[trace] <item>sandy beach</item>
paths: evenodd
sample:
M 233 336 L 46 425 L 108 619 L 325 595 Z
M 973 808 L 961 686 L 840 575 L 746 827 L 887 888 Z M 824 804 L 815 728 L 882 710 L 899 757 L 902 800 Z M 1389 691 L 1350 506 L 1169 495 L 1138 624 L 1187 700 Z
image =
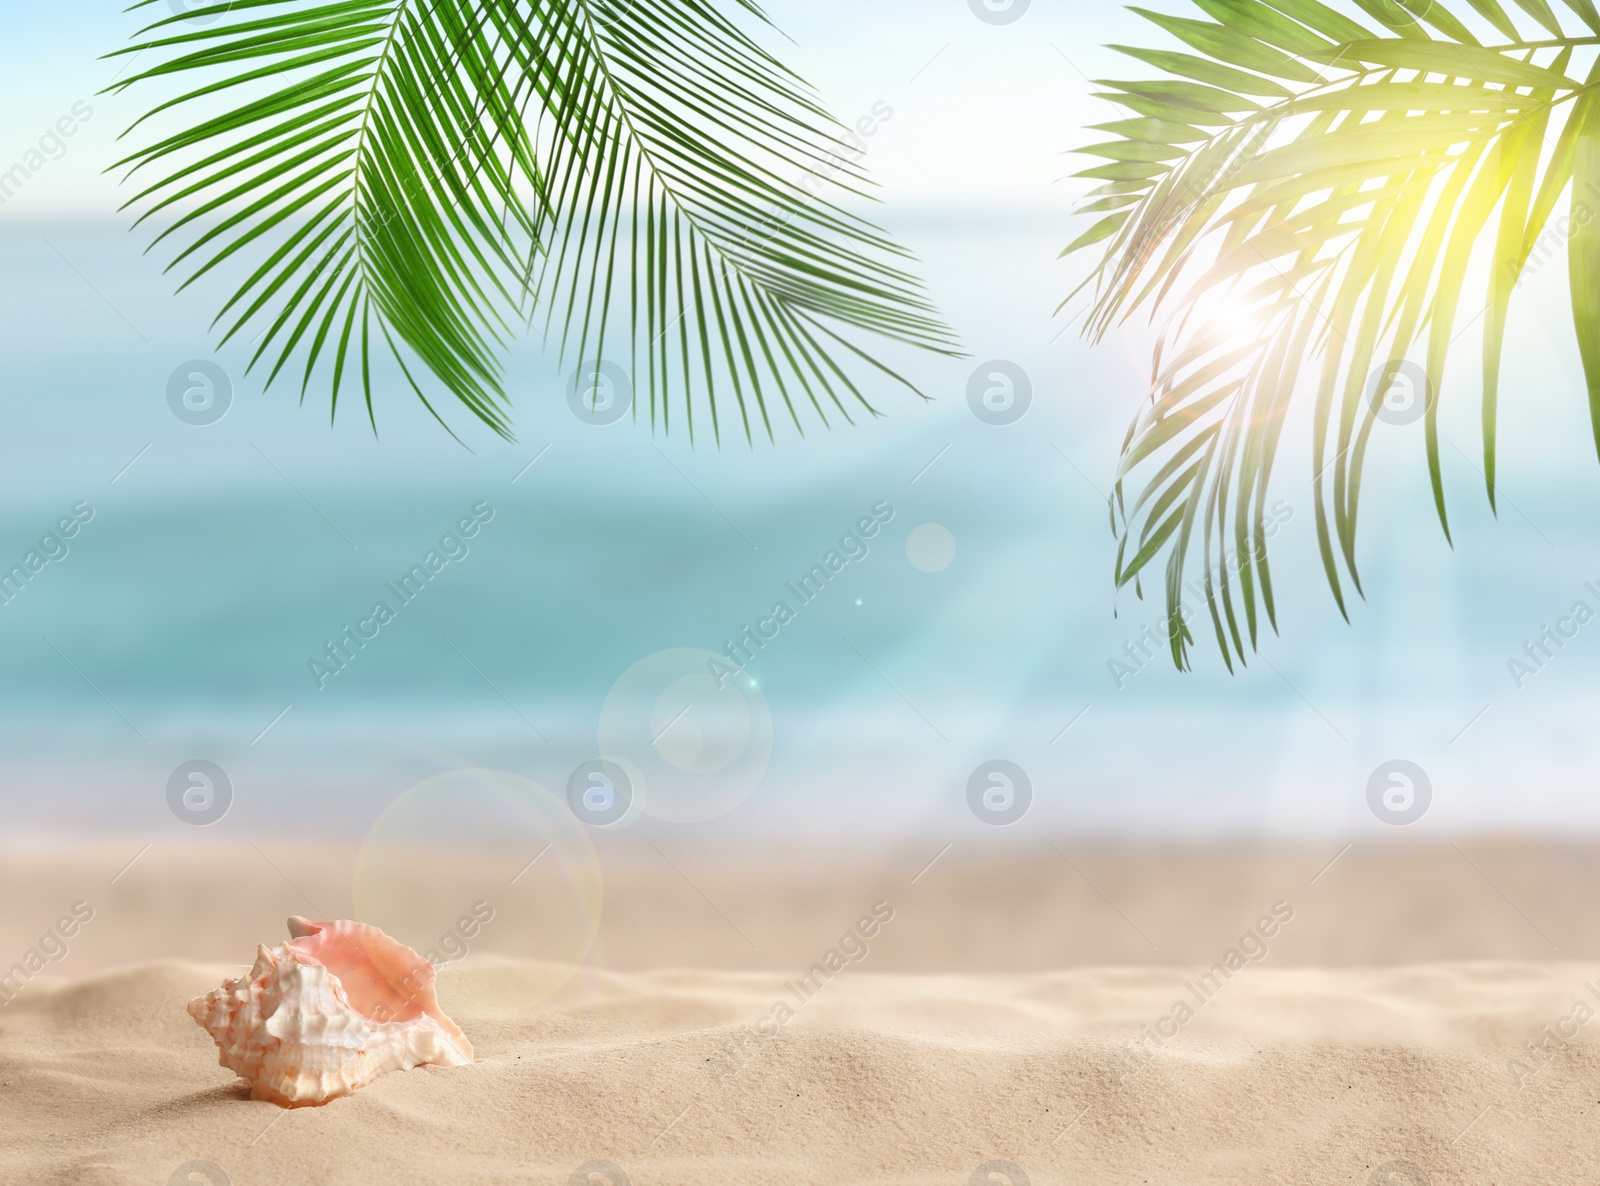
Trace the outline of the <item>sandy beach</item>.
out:
M 1589 1040 L 1567 1046 L 1522 1089 L 1507 1068 L 1508 1052 L 1565 1014 L 1600 965 L 1444 964 L 1370 972 L 1255 969 L 1167 1044 L 1135 1056 L 1124 1044 L 1183 998 L 1182 973 L 1115 968 L 1011 977 L 858 975 L 824 991 L 770 1040 L 745 1031 L 786 993 L 777 977 L 708 972 L 588 974 L 576 989 L 583 1003 L 513 1020 L 456 1012 L 478 1048 L 474 1066 L 395 1073 L 350 1098 L 290 1111 L 249 1099 L 180 1006 L 234 969 L 164 961 L 44 987 L 9 1008 L 4 1021 L 4 1181 L 22 1183 L 161 1183 L 184 1162 L 219 1165 L 232 1183 L 567 1183 L 584 1164 L 611 1162 L 638 1185 L 741 1182 L 918 1186 L 1009 1180 L 969 1176 L 987 1162 L 1011 1163 L 1013 1182 L 1368 1183 L 1380 1166 L 1409 1163 L 1428 1174 L 1393 1182 L 1575 1183 L 1592 1181 L 1599 1164 L 1593 1084 L 1600 1063 Z M 517 969 L 466 966 L 449 977 L 457 1000 Z
M 0 1186 L 1600 1186 L 1600 0 L 607 0 L 479 5 L 388 0 L 144 0 L 122 5 L 8 4 L 0 125 L 0 874 Z
M 440 969 L 440 999 L 476 1045 L 475 1065 L 398 1073 L 323 1107 L 289 1110 L 250 1100 L 183 1004 L 239 971 L 259 940 L 276 944 L 304 895 L 342 911 L 334 850 L 152 848 L 124 872 L 115 847 L 7 859 L 5 943 L 20 956 L 61 906 L 93 901 L 94 914 L 0 1012 L 0 1181 L 24 1183 L 639 1183 L 1184 1183 L 1579 1183 L 1600 1171 L 1592 1017 L 1600 1008 L 1600 949 L 1582 903 L 1596 864 L 1586 850 L 1507 841 L 1401 850 L 1352 848 L 1325 870 L 1314 849 L 948 853 L 926 871 L 884 855 L 819 874 L 814 864 L 718 860 L 703 851 L 609 853 L 606 917 L 587 966 L 571 971 L 478 949 Z

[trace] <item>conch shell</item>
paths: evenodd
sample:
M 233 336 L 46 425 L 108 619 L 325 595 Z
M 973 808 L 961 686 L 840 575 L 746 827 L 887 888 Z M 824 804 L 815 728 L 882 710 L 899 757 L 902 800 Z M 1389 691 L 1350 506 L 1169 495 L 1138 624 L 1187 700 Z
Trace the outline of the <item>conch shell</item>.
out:
M 318 1104 L 351 1093 L 387 1073 L 426 1064 L 457 1066 L 472 1062 L 472 1047 L 462 1032 L 438 1007 L 434 968 L 416 952 L 372 926 L 350 921 L 315 922 L 296 916 L 287 920 L 291 939 L 273 949 L 260 945 L 252 971 L 188 1003 L 188 1013 L 216 1040 L 220 1063 L 251 1084 L 251 1097 L 288 1107 Z

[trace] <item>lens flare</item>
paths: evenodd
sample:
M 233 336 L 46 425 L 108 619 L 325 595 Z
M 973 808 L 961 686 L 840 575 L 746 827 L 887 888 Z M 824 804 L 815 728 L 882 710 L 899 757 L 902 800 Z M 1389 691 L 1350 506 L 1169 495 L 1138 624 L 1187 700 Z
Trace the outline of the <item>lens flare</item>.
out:
M 692 647 L 654 653 L 628 669 L 615 683 L 602 706 L 599 728 L 599 753 L 624 759 L 640 772 L 645 791 L 644 813 L 671 822 L 701 822 L 724 814 L 741 804 L 761 781 L 771 755 L 773 730 L 770 709 L 751 677 L 736 671 L 729 657 Z
M 354 889 L 356 915 L 416 949 L 439 968 L 439 994 L 444 1006 L 477 1015 L 510 1016 L 535 1008 L 563 987 L 590 953 L 599 925 L 603 889 L 598 857 L 584 828 L 561 798 L 534 782 L 499 770 L 467 769 L 431 777 L 398 796 L 373 823 L 357 859 Z M 473 1000 L 462 999 L 463 985 L 452 975 L 454 965 L 471 958 L 475 966 Z

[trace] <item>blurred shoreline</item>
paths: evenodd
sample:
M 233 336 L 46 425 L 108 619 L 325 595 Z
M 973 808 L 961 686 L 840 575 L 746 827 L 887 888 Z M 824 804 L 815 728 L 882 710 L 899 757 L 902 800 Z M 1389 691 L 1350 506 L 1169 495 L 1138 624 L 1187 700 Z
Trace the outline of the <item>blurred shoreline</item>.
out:
M 530 892 L 525 904 L 467 853 L 418 860 L 414 872 L 363 894 L 412 945 L 426 948 L 464 904 L 489 899 L 502 910 L 472 951 L 523 959 L 583 958 L 595 969 L 620 971 L 685 968 L 794 973 L 804 969 L 876 902 L 893 902 L 896 921 L 873 944 L 872 971 L 886 973 L 1023 973 L 1092 966 L 1207 967 L 1275 909 L 1293 912 L 1261 961 L 1275 967 L 1378 967 L 1449 961 L 1600 961 L 1600 919 L 1586 906 L 1600 894 L 1600 840 L 1497 836 L 1436 843 L 1142 845 L 1069 842 L 994 847 L 966 837 L 941 847 L 718 844 L 663 828 L 646 837 L 601 836 L 587 856 L 545 858 L 520 889 Z M 0 864 L 0 967 L 10 966 L 74 903 L 88 902 L 96 914 L 47 972 L 73 978 L 146 959 L 245 962 L 259 941 L 276 941 L 288 914 L 347 917 L 356 911 L 359 847 L 266 841 L 244 844 L 110 843 L 71 848 L 6 850 Z M 581 896 L 570 889 L 574 877 L 594 882 Z

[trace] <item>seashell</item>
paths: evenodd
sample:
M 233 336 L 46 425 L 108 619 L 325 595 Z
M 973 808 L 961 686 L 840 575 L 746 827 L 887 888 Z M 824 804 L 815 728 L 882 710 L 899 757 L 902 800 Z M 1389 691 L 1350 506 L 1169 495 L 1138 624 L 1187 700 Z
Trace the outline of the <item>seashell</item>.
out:
M 292 939 L 272 949 L 260 944 L 252 971 L 188 1003 L 188 1013 L 213 1037 L 220 1051 L 219 1063 L 250 1083 L 252 1099 L 266 1100 L 288 1107 L 319 1104 L 353 1092 L 389 1072 L 425 1064 L 456 1066 L 472 1062 L 471 1043 L 437 1005 L 434 968 L 413 950 L 370 925 L 350 921 L 316 922 L 294 916 L 287 921 Z

